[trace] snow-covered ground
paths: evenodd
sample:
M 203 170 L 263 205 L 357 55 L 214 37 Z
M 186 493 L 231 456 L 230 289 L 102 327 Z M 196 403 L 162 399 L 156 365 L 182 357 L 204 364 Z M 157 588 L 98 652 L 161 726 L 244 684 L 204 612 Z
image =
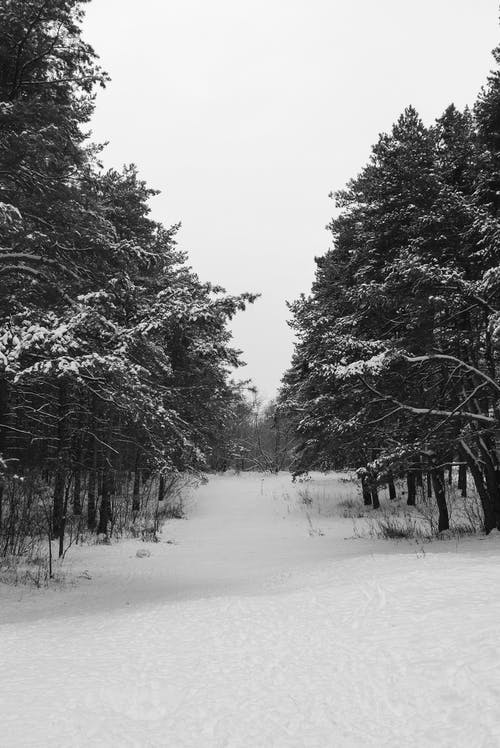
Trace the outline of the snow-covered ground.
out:
M 218 476 L 194 492 L 189 502 L 190 519 L 168 522 L 158 545 L 129 541 L 109 546 L 71 548 L 65 561 L 66 574 L 74 581 L 55 591 L 0 587 L 0 746 L 15 746 L 107 746 L 227 748 L 382 746 L 459 746 L 491 748 L 500 745 L 500 641 L 500 542 L 498 533 L 484 539 L 439 541 L 433 544 L 393 543 L 353 537 L 353 521 L 340 517 L 334 506 L 353 490 L 337 476 L 292 485 L 288 476 Z M 137 558 L 138 547 L 151 550 L 151 557 Z M 319 500 L 304 505 L 304 490 Z

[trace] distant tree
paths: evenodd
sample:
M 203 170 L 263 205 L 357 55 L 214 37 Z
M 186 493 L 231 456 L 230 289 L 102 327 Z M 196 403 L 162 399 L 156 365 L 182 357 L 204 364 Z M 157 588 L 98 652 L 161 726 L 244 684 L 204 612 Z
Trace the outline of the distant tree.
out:
M 277 472 L 290 467 L 295 439 L 293 421 L 285 411 L 279 408 L 274 400 L 264 404 L 259 396 L 256 388 L 248 382 L 243 382 L 233 390 L 233 400 L 230 407 L 225 410 L 225 420 L 220 422 L 220 436 L 211 460 L 211 468 L 217 470 L 225 470 L 229 468 L 239 471 L 251 470 Z

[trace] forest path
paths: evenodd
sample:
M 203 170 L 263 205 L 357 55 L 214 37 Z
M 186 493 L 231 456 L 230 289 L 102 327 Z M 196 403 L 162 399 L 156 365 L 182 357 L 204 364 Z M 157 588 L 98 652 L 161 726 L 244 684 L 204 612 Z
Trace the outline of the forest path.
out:
M 343 543 L 346 538 L 352 539 L 352 520 L 338 518 L 322 531 L 317 519 L 308 519 L 307 509 L 300 496 L 312 489 L 308 484 L 292 484 L 289 475 L 249 474 L 212 476 L 208 483 L 197 488 L 188 504 L 188 520 L 166 529 L 165 535 L 171 533 L 176 543 L 171 552 L 173 579 L 179 574 L 180 588 L 176 591 L 184 597 L 197 597 L 215 593 L 234 594 L 258 591 L 280 581 L 290 583 L 293 578 L 341 555 L 343 544 L 345 553 L 353 554 L 352 543 Z M 327 490 L 332 497 L 342 491 L 341 476 L 319 476 L 312 482 L 313 490 Z
M 61 569 L 72 582 L 62 590 L 45 591 L 0 587 L 0 597 L 11 601 L 10 605 L 0 605 L 0 624 L 66 615 L 67 610 L 84 615 L 106 609 L 126 609 L 151 603 L 203 598 L 221 595 L 257 594 L 272 589 L 290 589 L 300 585 L 303 575 L 340 556 L 363 553 L 369 541 L 352 542 L 353 528 L 351 519 L 311 517 L 300 496 L 315 490 L 332 505 L 346 491 L 340 475 L 316 475 L 314 481 L 293 484 L 288 473 L 276 475 L 253 473 L 236 474 L 212 475 L 208 482 L 185 492 L 186 519 L 167 521 L 157 544 L 129 539 L 107 545 L 80 545 L 71 547 Z M 137 550 L 149 552 L 151 557 L 136 558 Z
M 408 543 L 393 545 L 345 538 L 346 522 L 324 509 L 309 522 L 297 491 L 315 486 L 282 488 L 280 476 L 261 486 L 260 478 L 223 476 L 200 488 L 191 504 L 191 520 L 168 523 L 161 543 L 149 546 L 133 541 L 102 548 L 76 549 L 72 564 L 96 564 L 76 588 L 16 600 L 4 598 L 1 613 L 10 622 L 0 626 L 2 748 L 68 746 L 75 748 L 384 748 L 493 748 L 500 745 L 498 621 L 500 617 L 500 534 L 464 542 L 462 547 L 446 541 L 422 548 Z M 342 484 L 315 485 L 330 500 L 333 485 L 341 496 Z M 136 548 L 151 548 L 151 558 L 136 558 Z

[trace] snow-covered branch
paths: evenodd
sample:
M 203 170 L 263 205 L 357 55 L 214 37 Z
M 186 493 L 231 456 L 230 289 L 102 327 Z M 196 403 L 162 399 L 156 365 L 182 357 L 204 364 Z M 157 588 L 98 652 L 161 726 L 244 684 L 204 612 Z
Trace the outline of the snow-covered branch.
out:
M 499 392 L 500 392 L 500 384 L 498 383 L 482 370 L 477 368 L 454 356 L 446 354 L 432 353 L 426 355 L 414 356 L 403 355 L 402 358 L 409 363 L 429 363 L 435 361 L 445 361 L 453 363 L 459 367 L 474 374 L 486 382 Z

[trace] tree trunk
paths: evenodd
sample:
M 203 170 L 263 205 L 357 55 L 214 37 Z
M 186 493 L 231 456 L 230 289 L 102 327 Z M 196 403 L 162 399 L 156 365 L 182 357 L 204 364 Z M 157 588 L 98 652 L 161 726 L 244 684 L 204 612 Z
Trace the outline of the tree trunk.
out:
M 487 489 L 492 502 L 495 516 L 495 527 L 500 528 L 500 487 L 498 477 L 498 469 L 496 453 L 492 454 L 484 440 L 480 437 L 479 442 L 479 446 L 484 465 L 484 471 Z
M 63 531 L 63 523 L 66 476 L 66 469 L 68 458 L 68 433 L 67 398 L 67 386 L 64 381 L 60 381 L 58 388 L 58 404 L 57 451 L 55 473 L 53 503 L 52 526 L 52 534 L 53 538 L 58 538 Z
M 491 498 L 486 488 L 482 471 L 476 456 L 465 442 L 462 442 L 460 450 L 462 458 L 466 460 L 468 466 L 481 502 L 483 513 L 484 530 L 488 534 L 496 526 L 494 506 Z
M 69 496 L 70 486 L 70 481 L 65 488 L 64 495 L 63 510 L 59 535 L 59 550 L 58 554 L 59 558 L 62 558 L 64 554 L 64 543 L 65 529 L 67 517 L 67 512 Z
M 427 472 L 427 494 L 428 498 L 431 498 L 433 494 L 432 489 L 432 476 L 431 472 Z
M 133 490 L 132 511 L 137 513 L 140 509 L 140 480 L 141 476 L 139 467 L 140 463 L 140 452 L 138 449 L 136 453 L 134 476 Z
M 103 481 L 102 458 L 102 454 L 99 461 L 99 468 L 97 471 L 97 490 L 98 504 L 103 492 Z
M 372 484 L 371 491 L 371 495 L 372 505 L 374 509 L 376 509 L 380 508 L 380 505 L 378 493 L 378 489 L 376 484 Z
M 361 477 L 361 482 L 364 505 L 368 506 L 372 504 L 372 498 L 368 480 L 368 476 L 365 472 Z
M 81 472 L 79 468 L 74 471 L 73 501 L 73 514 L 79 516 L 82 514 L 81 491 Z
M 92 452 L 91 461 L 91 467 L 89 472 L 88 481 L 87 515 L 87 526 L 89 530 L 94 531 L 97 525 L 97 506 L 98 480 L 97 461 L 98 457 L 97 452 L 97 446 L 95 438 L 91 435 L 91 448 Z
M 487 491 L 492 501 L 495 518 L 495 527 L 499 527 L 500 522 L 498 504 L 499 506 L 499 497 L 498 495 L 499 491 L 496 476 L 496 472 L 490 464 L 486 463 L 484 466 L 484 474 Z
M 59 538 L 63 530 L 64 500 L 65 478 L 65 474 L 61 466 L 58 466 L 55 476 L 53 498 L 52 532 L 52 538 L 54 539 Z
M 452 486 L 453 476 L 453 466 L 451 463 L 448 468 L 448 485 Z
M 419 469 L 415 474 L 415 482 L 417 487 L 423 489 L 423 478 L 421 470 Z
M 408 491 L 407 500 L 407 505 L 411 506 L 415 506 L 416 502 L 416 490 L 415 473 L 411 471 L 407 471 L 407 487 Z
M 111 477 L 106 467 L 103 472 L 102 487 L 102 492 L 100 505 L 99 520 L 97 531 L 98 535 L 104 535 L 108 536 L 108 527 L 111 520 Z
M 458 488 L 460 489 L 462 497 L 467 497 L 467 464 L 459 464 L 458 481 Z
M 3 502 L 4 486 L 4 482 L 1 476 L 0 477 L 0 536 L 1 536 L 3 525 Z
M 97 479 L 95 465 L 94 468 L 89 472 L 88 483 L 87 513 L 87 526 L 89 530 L 95 530 L 97 522 L 96 515 L 96 499 Z
M 449 518 L 445 493 L 445 476 L 443 470 L 435 469 L 432 473 L 432 478 L 433 486 L 439 513 L 438 522 L 438 532 L 442 532 L 449 529 Z
M 158 493 L 158 502 L 162 502 L 164 500 L 165 488 L 165 479 L 163 474 L 160 474 L 159 480 Z
M 390 472 L 388 474 L 388 479 L 389 499 L 392 501 L 396 500 L 397 497 L 393 474 L 394 473 Z

